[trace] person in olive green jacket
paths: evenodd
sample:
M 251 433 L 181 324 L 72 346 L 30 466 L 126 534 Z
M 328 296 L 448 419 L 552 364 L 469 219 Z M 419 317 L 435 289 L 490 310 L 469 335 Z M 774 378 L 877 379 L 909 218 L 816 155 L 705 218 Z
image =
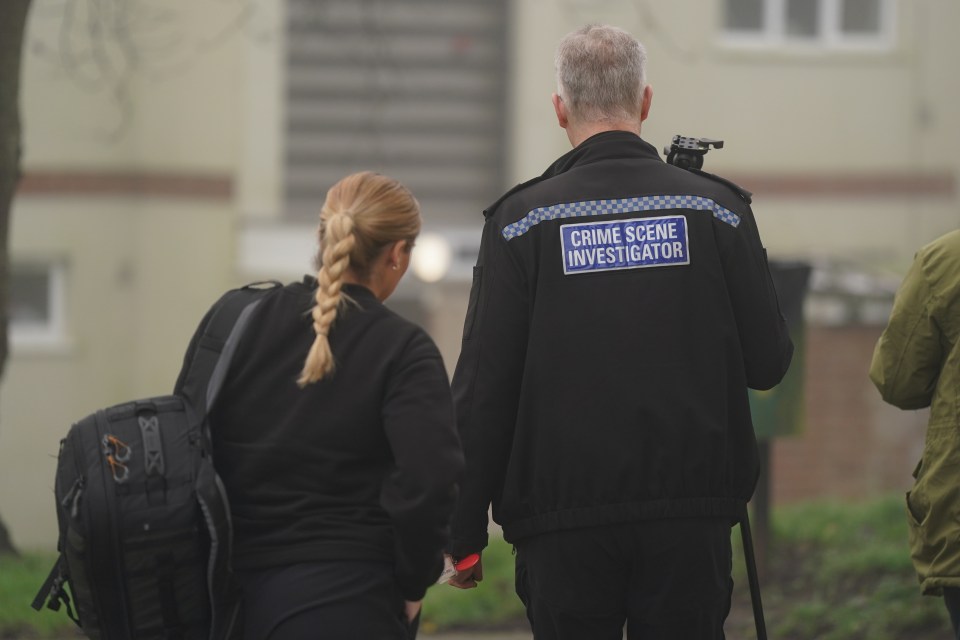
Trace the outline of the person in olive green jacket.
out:
M 931 408 L 923 456 L 914 473 L 915 485 L 907 495 L 907 509 L 911 554 L 924 594 L 943 596 L 957 636 L 960 640 L 960 338 L 960 234 L 960 229 L 944 235 L 920 250 L 897 293 L 889 323 L 876 346 L 869 375 L 885 401 L 902 409 Z

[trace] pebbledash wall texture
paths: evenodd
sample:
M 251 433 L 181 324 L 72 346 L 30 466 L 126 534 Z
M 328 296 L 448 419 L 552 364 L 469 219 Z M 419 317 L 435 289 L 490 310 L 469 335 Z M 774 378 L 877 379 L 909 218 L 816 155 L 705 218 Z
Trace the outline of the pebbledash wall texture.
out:
M 771 448 L 771 499 L 774 506 L 814 499 L 834 498 L 842 500 L 856 500 L 908 490 L 912 483 L 911 474 L 922 454 L 927 411 L 902 411 L 884 403 L 868 377 L 868 370 L 874 347 L 882 331 L 882 326 L 853 324 L 841 326 L 806 326 L 805 418 L 803 430 L 798 434 L 774 439 Z

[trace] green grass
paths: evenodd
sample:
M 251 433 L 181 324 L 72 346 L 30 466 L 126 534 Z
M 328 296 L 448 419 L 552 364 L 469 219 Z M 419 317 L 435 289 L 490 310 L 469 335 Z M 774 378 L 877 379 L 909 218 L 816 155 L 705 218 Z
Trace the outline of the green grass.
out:
M 909 557 L 903 499 L 897 495 L 860 504 L 813 503 L 774 509 L 767 572 L 762 581 L 762 593 L 769 636 L 781 640 L 908 640 L 951 636 L 949 622 L 941 598 L 922 597 Z M 522 606 L 514 592 L 513 558 L 510 545 L 494 537 L 483 557 L 485 578 L 478 588 L 464 591 L 445 586 L 431 587 L 425 599 L 421 627 L 426 637 L 433 631 L 461 627 L 505 627 L 526 625 Z M 0 557 L 0 638 L 46 638 L 71 636 L 73 625 L 63 612 L 35 612 L 28 606 L 54 560 L 52 555 L 26 555 L 20 558 Z M 729 638 L 747 639 L 755 637 L 739 537 L 733 530 L 735 592 L 727 629 Z
M 812 503 L 776 510 L 771 524 L 772 534 L 767 577 L 761 584 L 768 631 L 772 637 L 784 639 L 816 638 L 820 640 L 904 640 L 916 638 L 951 637 L 949 621 L 941 598 L 922 597 L 909 555 L 906 520 L 902 496 L 892 496 L 860 504 Z M 736 595 L 749 610 L 748 594 L 739 552 L 735 561 L 735 580 L 739 583 Z M 735 637 L 755 638 L 752 628 Z
M 55 554 L 26 554 L 19 557 L 0 555 L 0 638 L 29 637 L 52 638 L 61 638 L 73 635 L 76 627 L 63 610 L 55 612 L 45 608 L 38 612 L 30 607 L 34 597 L 47 575 L 55 560 Z

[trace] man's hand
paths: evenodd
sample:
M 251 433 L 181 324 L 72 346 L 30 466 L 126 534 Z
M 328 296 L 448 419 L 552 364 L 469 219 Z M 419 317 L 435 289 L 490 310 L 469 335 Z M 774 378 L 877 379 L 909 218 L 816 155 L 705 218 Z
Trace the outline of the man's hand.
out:
M 462 571 L 457 571 L 449 580 L 449 584 L 455 588 L 464 589 L 468 589 L 478 587 L 477 583 L 483 580 L 482 557 L 471 567 L 467 568 Z

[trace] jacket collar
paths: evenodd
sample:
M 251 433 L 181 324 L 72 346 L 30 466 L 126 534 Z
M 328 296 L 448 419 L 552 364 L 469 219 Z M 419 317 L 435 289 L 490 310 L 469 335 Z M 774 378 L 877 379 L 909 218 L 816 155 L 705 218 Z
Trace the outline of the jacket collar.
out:
M 484 216 L 489 217 L 506 198 L 519 191 L 539 182 L 562 174 L 575 167 L 599 161 L 620 158 L 635 158 L 639 155 L 659 160 L 661 159 L 655 148 L 633 132 L 615 130 L 598 133 L 585 140 L 579 145 L 553 162 L 542 175 L 517 185 L 502 195 L 499 199 L 484 210 Z
M 620 157 L 635 157 L 639 154 L 658 159 L 661 158 L 654 147 L 632 132 L 615 130 L 598 133 L 592 136 L 573 149 L 556 160 L 544 173 L 541 177 L 547 178 L 559 175 L 577 166 L 583 165 L 602 160 L 614 159 Z

